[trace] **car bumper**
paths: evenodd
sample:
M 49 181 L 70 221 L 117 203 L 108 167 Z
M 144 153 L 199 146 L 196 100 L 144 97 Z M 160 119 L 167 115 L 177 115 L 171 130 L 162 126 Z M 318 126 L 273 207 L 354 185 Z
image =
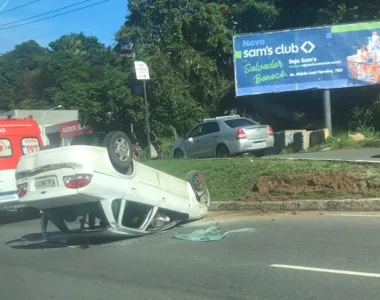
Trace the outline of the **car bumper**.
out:
M 30 207 L 41 210 L 52 208 L 63 207 L 78 205 L 98 201 L 98 199 L 87 197 L 76 192 L 74 193 L 62 194 L 53 198 L 49 198 L 39 199 L 35 197 L 32 197 L 28 195 L 21 198 L 21 203 L 28 207 Z
M 271 136 L 270 137 L 263 139 L 253 140 L 255 141 L 244 139 L 242 140 L 238 140 L 230 143 L 226 146 L 229 148 L 230 154 L 236 154 L 252 152 L 259 150 L 270 148 L 274 147 L 274 138 L 275 137 Z

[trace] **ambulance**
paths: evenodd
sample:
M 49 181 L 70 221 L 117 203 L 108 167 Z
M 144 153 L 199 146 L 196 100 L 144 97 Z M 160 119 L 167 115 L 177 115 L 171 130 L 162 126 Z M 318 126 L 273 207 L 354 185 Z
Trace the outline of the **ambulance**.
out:
M 32 119 L 26 119 L 14 118 L 10 116 L 4 118 L 0 117 L 0 211 L 19 210 L 23 210 L 28 211 L 28 209 L 19 203 L 19 199 L 17 193 L 17 189 L 15 177 L 15 170 L 20 157 L 27 154 L 37 152 L 44 146 L 40 128 L 36 121 Z

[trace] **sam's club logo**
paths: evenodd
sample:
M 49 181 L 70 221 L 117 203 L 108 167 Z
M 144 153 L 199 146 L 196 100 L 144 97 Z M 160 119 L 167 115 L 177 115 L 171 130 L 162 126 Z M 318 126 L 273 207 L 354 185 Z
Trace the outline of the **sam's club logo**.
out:
M 312 52 L 315 48 L 315 46 L 312 42 L 308 41 L 307 41 L 300 47 L 301 49 L 301 50 L 308 54 Z
M 297 54 L 300 50 L 307 54 L 312 53 L 316 46 L 310 41 L 305 41 L 300 47 L 294 43 L 288 44 L 289 45 L 282 44 L 277 47 L 270 47 L 268 46 L 260 48 L 248 49 L 241 51 L 235 51 L 234 56 L 235 59 L 255 57 L 259 57 L 275 55 Z

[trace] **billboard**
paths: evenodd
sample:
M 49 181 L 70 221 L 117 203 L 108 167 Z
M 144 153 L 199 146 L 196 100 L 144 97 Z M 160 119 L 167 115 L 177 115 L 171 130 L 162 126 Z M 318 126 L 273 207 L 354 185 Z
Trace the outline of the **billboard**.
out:
M 371 22 L 342 25 L 310 28 L 234 36 L 233 40 L 234 54 L 235 84 L 236 96 L 242 96 L 278 92 L 293 91 L 311 89 L 328 89 L 367 85 L 380 83 L 380 22 Z

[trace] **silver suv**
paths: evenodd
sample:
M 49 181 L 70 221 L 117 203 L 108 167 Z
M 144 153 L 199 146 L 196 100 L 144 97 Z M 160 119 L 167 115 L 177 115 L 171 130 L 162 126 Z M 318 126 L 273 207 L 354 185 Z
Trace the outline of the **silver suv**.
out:
M 245 153 L 254 153 L 274 146 L 274 139 L 272 127 L 268 125 L 262 125 L 250 119 L 236 115 L 232 116 L 226 116 L 207 119 L 193 127 L 183 138 L 175 143 L 172 149 L 174 158 L 181 158 L 185 157 L 190 158 L 217 157 L 227 157 L 233 155 Z

